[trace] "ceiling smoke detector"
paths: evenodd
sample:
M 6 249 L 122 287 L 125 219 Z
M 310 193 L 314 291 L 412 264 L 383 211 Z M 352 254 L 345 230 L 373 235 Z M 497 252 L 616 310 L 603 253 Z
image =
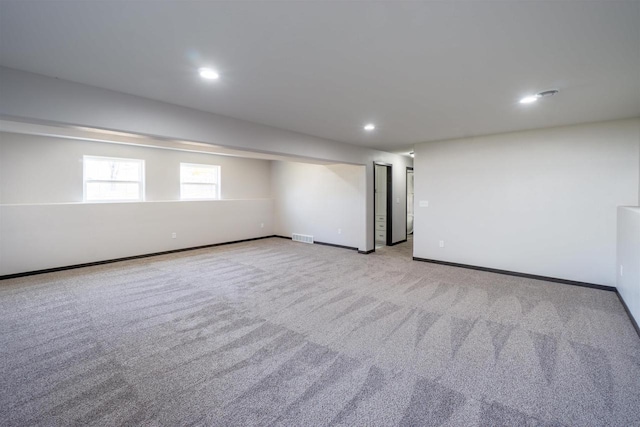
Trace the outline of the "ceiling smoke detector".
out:
M 544 91 L 537 94 L 536 96 L 539 98 L 549 97 L 554 95 L 558 93 L 560 91 L 556 90 L 546 90 L 548 91 Z

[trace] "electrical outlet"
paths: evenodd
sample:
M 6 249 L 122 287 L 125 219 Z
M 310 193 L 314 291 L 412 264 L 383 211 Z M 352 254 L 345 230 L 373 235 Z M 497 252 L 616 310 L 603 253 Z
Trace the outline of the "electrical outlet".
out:
M 423 200 L 419 201 L 419 207 L 423 208 L 424 207 L 429 207 L 429 201 L 427 200 Z
M 338 229 L 338 234 L 341 234 L 342 232 L 341 228 Z
M 260 226 L 262 228 L 264 228 L 264 223 L 261 223 Z
M 175 232 L 173 232 L 171 237 L 174 239 L 178 238 L 177 237 L 177 233 Z
M 400 199 L 398 196 L 396 203 L 399 204 L 400 203 Z
M 622 277 L 624 274 L 624 269 L 623 265 L 620 265 L 620 276 Z
M 440 248 L 444 248 L 445 247 L 445 243 L 444 240 L 440 240 L 439 242 L 439 246 Z

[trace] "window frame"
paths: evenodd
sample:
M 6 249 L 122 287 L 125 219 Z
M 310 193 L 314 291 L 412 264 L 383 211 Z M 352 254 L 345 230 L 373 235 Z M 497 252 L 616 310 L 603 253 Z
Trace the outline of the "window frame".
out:
M 180 162 L 179 169 L 180 201 L 204 201 L 221 200 L 221 166 L 219 165 L 198 163 L 184 162 Z M 199 167 L 212 168 L 216 170 L 217 183 L 204 183 L 183 181 L 182 172 L 182 167 L 184 166 Z M 214 197 L 198 198 L 188 198 L 183 196 L 183 184 L 191 185 L 214 186 L 215 190 L 215 194 Z
M 145 174 L 145 159 L 140 159 L 106 156 L 88 155 L 83 155 L 83 203 L 112 203 L 145 202 Z M 127 162 L 134 162 L 140 164 L 139 177 L 139 181 L 99 180 L 91 180 L 87 179 L 87 159 Z M 120 199 L 98 200 L 87 200 L 87 183 L 110 183 L 133 184 L 139 184 L 138 199 Z

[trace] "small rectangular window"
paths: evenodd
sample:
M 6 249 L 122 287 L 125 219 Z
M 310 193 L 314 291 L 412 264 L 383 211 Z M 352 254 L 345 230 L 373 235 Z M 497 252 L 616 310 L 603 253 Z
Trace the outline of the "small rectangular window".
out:
M 134 159 L 113 158 L 92 156 L 83 156 L 84 201 L 108 202 L 123 201 L 144 201 L 144 160 Z
M 200 200 L 207 199 L 214 200 L 220 198 L 220 167 L 213 165 L 196 164 L 184 163 L 180 163 L 180 173 L 181 195 L 181 200 Z

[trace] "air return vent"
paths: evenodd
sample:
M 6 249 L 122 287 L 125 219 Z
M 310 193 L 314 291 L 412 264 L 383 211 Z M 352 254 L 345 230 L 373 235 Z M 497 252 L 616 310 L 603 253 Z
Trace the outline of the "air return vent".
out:
M 295 241 L 305 243 L 312 244 L 314 243 L 313 236 L 309 235 L 306 235 L 294 233 L 292 235 L 292 240 Z

